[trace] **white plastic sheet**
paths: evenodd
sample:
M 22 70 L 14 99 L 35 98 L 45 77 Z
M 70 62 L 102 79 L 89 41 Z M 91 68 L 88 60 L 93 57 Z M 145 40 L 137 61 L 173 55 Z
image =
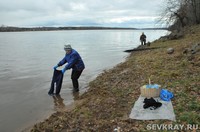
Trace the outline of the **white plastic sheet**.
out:
M 129 118 L 133 119 L 142 120 L 150 120 L 161 119 L 165 119 L 175 121 L 175 116 L 173 107 L 171 101 L 168 102 L 164 101 L 163 101 L 159 98 L 153 98 L 157 101 L 161 102 L 162 104 L 162 106 L 154 110 L 150 110 L 150 108 L 144 109 L 143 107 L 144 103 L 143 102 L 145 97 L 141 97 L 141 95 L 136 102 L 135 101 L 134 107 L 133 107 L 129 116 Z

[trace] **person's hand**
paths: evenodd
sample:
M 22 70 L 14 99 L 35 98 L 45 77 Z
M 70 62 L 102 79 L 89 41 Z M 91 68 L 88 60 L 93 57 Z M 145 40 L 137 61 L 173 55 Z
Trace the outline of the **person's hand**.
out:
M 65 69 L 64 67 L 62 70 L 63 75 L 64 74 L 66 70 Z
M 59 65 L 57 65 L 53 67 L 53 68 L 55 71 L 58 66 Z

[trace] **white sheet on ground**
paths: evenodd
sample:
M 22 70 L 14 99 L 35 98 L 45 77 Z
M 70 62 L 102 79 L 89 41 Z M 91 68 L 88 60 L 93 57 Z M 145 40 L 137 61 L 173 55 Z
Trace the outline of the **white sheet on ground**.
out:
M 153 98 L 157 101 L 161 102 L 162 104 L 162 106 L 154 110 L 150 110 L 150 108 L 144 109 L 143 107 L 144 103 L 143 102 L 145 97 L 141 97 L 141 95 L 136 102 L 135 101 L 134 107 L 133 107 L 129 116 L 129 118 L 133 119 L 142 120 L 148 120 L 161 119 L 165 119 L 175 121 L 175 116 L 173 108 L 171 101 L 168 102 L 164 101 L 163 101 L 159 98 Z

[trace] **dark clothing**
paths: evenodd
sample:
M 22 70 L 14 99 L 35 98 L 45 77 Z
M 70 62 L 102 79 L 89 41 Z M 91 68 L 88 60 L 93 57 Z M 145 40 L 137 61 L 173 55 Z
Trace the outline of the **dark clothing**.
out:
M 75 92 L 79 91 L 79 86 L 78 79 L 80 76 L 83 70 L 80 71 L 72 70 L 71 77 L 73 85 L 73 86 Z
M 162 103 L 159 102 L 154 100 L 155 99 L 151 97 L 150 99 L 146 98 L 144 99 L 143 104 L 144 102 L 143 108 L 145 109 L 150 108 L 150 110 L 154 110 L 162 106 Z
M 141 45 L 146 45 L 146 35 L 144 34 L 143 33 L 140 37 Z
M 55 94 L 59 94 L 62 86 L 63 76 L 63 75 L 62 71 L 58 70 L 54 70 L 53 76 L 50 89 L 48 93 L 48 94 L 52 95 L 50 94 L 54 94 L 54 88 L 56 84 L 56 90 Z
M 78 70 L 80 71 L 84 69 L 85 67 L 84 63 L 83 63 L 82 59 L 79 54 L 78 52 L 73 49 L 72 50 L 70 54 L 66 54 L 64 58 L 58 63 L 58 66 L 62 66 L 63 64 L 68 63 L 65 67 L 65 70 L 67 70 L 71 68 L 74 70 Z

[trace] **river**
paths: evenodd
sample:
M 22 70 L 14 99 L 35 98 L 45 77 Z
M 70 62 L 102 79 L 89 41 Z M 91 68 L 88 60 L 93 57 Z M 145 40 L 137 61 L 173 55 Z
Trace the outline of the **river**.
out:
M 166 35 L 167 31 L 165 30 L 90 30 L 70 30 L 68 31 L 46 31 L 24 32 L 1 32 L 0 35 L 0 104 L 0 130 L 4 132 L 19 131 L 25 131 L 35 123 L 43 120 L 57 110 L 55 100 L 50 96 L 47 93 L 49 89 L 53 73 L 53 67 L 63 58 L 65 53 L 63 49 L 63 44 L 71 44 L 72 48 L 78 51 L 84 61 L 86 68 L 83 72 L 79 80 L 80 84 L 80 93 L 83 93 L 87 88 L 89 82 L 97 77 L 104 70 L 109 69 L 118 64 L 124 61 L 129 54 L 122 51 L 135 48 L 140 44 L 139 37 L 143 31 L 147 36 L 147 41 L 151 42 L 161 36 Z M 72 85 L 70 77 L 71 72 L 70 70 L 65 72 L 61 93 L 62 104 L 66 106 L 74 101 L 74 97 L 72 93 Z

